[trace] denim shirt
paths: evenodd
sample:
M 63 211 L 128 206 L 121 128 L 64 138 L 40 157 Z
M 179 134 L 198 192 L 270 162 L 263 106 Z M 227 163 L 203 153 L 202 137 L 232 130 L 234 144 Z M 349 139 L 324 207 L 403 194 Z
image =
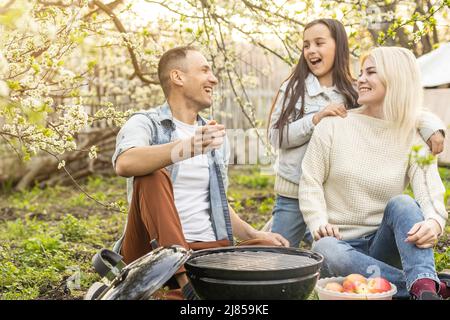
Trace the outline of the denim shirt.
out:
M 311 72 L 305 80 L 305 101 L 304 114 L 302 118 L 289 122 L 288 126 L 284 127 L 282 144 L 279 146 L 279 130 L 274 128 L 274 124 L 278 121 L 282 111 L 283 102 L 286 92 L 287 82 L 281 86 L 276 104 L 270 120 L 269 139 L 271 144 L 278 152 L 278 154 L 275 165 L 276 174 L 293 183 L 298 184 L 300 179 L 301 171 L 301 163 L 306 152 L 307 147 L 315 126 L 312 121 L 314 114 L 320 111 L 331 103 L 345 103 L 343 95 L 334 87 L 330 88 L 327 92 L 322 88 L 318 80 Z M 301 104 L 301 98 L 295 105 L 296 110 L 300 112 Z
M 298 184 L 302 171 L 301 166 L 304 156 L 315 126 L 312 121 L 314 114 L 322 110 L 332 103 L 341 103 L 345 104 L 345 98 L 336 87 L 325 89 L 321 86 L 318 79 L 310 72 L 305 81 L 305 104 L 303 117 L 299 119 L 290 119 L 290 122 L 284 127 L 282 143 L 280 147 L 279 140 L 279 132 L 274 126 L 281 114 L 282 110 L 284 97 L 286 93 L 287 81 L 280 87 L 279 94 L 270 120 L 269 135 L 270 144 L 278 151 L 275 167 L 276 174 L 293 183 Z M 426 142 L 433 133 L 440 130 L 444 135 L 445 127 L 441 120 L 435 115 L 430 112 L 422 112 L 419 118 L 419 133 Z M 295 108 L 300 112 L 301 104 L 301 99 L 296 103 Z
M 162 105 L 148 111 L 139 112 L 132 115 L 118 133 L 116 140 L 116 148 L 112 158 L 112 162 L 114 167 L 118 156 L 131 148 L 136 147 L 165 144 L 177 140 L 178 138 L 176 133 L 171 110 L 167 102 Z M 208 152 L 207 155 L 209 166 L 209 186 L 210 212 L 212 224 L 217 240 L 228 239 L 233 243 L 233 239 L 226 192 L 228 184 L 227 171 L 230 156 L 228 141 L 225 139 L 221 148 Z M 171 177 L 172 183 L 176 181 L 179 168 L 179 163 L 175 163 L 166 167 Z M 133 176 L 127 179 L 127 197 L 128 203 L 131 203 L 133 188 Z M 206 124 L 206 120 L 198 115 L 198 124 L 202 125 Z

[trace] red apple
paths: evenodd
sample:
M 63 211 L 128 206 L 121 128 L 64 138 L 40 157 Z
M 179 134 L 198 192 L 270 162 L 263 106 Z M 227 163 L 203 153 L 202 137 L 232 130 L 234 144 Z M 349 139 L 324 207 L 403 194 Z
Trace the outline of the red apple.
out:
M 343 286 L 344 292 L 356 292 L 356 287 L 357 283 L 355 283 L 349 280 L 344 280 L 343 282 Z
M 336 282 L 330 282 L 326 284 L 325 289 L 327 289 L 333 291 L 340 292 L 344 292 L 344 289 L 342 285 Z
M 351 274 L 344 278 L 343 284 L 344 292 L 353 292 L 353 293 L 357 292 L 358 286 L 362 284 L 367 284 L 367 279 L 363 276 L 359 274 Z
M 371 293 L 379 293 L 391 290 L 391 285 L 389 281 L 381 277 L 375 277 L 377 278 L 373 278 L 369 279 L 368 284 L 369 289 Z
M 367 279 L 363 276 L 360 274 L 350 274 L 344 279 L 347 280 L 348 280 L 352 282 L 365 283 L 367 283 Z

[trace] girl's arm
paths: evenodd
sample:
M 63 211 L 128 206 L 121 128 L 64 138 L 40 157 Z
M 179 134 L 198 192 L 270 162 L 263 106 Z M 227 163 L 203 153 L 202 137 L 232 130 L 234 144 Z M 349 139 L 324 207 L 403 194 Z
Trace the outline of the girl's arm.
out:
M 422 111 L 419 117 L 419 121 L 418 126 L 419 132 L 424 141 L 432 148 L 430 139 L 436 132 L 444 137 L 445 133 L 445 126 L 441 120 L 436 115 L 431 112 L 427 111 Z M 437 153 L 443 152 L 440 147 Z M 433 149 L 432 147 L 433 154 L 435 153 Z
M 279 136 L 279 129 L 275 128 L 275 124 L 278 120 L 281 114 L 285 91 L 284 91 L 283 86 L 280 90 L 274 109 L 270 119 L 269 130 L 269 140 L 272 146 L 276 149 L 280 148 L 282 149 L 286 149 L 300 146 L 306 143 L 310 140 L 314 127 L 315 127 L 312 120 L 314 114 L 308 114 L 301 118 L 286 125 L 283 130 L 283 137 L 280 147 Z

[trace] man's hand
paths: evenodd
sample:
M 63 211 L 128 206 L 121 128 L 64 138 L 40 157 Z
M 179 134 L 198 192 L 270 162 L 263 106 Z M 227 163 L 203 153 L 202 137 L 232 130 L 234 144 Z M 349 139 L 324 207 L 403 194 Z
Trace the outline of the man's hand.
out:
M 329 237 L 334 237 L 341 241 L 342 237 L 341 235 L 340 235 L 338 227 L 330 224 L 325 224 L 327 225 L 320 226 L 319 229 L 313 232 L 313 236 L 316 241 L 324 237 L 331 236 Z
M 332 116 L 340 116 L 343 118 L 347 116 L 347 111 L 344 104 L 330 104 L 322 110 L 314 115 L 312 120 L 315 126 L 316 125 L 325 117 Z
M 207 125 L 203 126 L 197 128 L 194 136 L 182 140 L 172 149 L 171 156 L 172 164 L 195 156 L 203 154 L 213 149 L 218 149 L 222 145 L 224 141 L 224 137 L 226 134 L 224 125 L 220 125 L 214 120 L 210 120 Z
M 441 227 L 437 221 L 433 219 L 430 219 L 417 223 L 412 227 L 408 233 L 408 237 L 404 240 L 406 242 L 414 243 L 418 248 L 426 249 L 424 248 L 432 248 L 436 243 L 439 235 L 441 231 Z
M 284 237 L 277 233 L 268 232 L 260 231 L 256 231 L 254 235 L 254 238 L 267 240 L 273 242 L 274 245 L 279 246 L 289 247 L 289 241 L 284 238 Z
M 190 139 L 193 155 L 203 154 L 213 149 L 218 149 L 224 143 L 224 138 L 226 134 L 224 125 L 217 124 L 216 120 L 211 120 L 204 126 L 197 128 L 195 135 Z
M 441 153 L 444 149 L 444 139 L 445 139 L 441 131 L 439 130 L 432 134 L 430 138 L 428 139 L 427 143 L 433 155 L 436 155 Z

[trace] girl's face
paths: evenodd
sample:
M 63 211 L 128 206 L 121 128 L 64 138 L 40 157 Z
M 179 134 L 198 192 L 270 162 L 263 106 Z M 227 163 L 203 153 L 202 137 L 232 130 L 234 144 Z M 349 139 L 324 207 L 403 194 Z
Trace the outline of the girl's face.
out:
M 335 41 L 332 37 L 330 31 L 327 26 L 320 23 L 309 28 L 304 31 L 304 36 L 303 53 L 310 71 L 317 77 L 320 79 L 328 76 L 332 76 L 332 72 L 334 64 L 336 47 Z
M 362 69 L 357 81 L 358 87 L 358 102 L 360 105 L 373 106 L 382 106 L 386 92 L 386 89 L 377 73 L 373 58 L 369 56 L 364 62 L 362 66 Z

